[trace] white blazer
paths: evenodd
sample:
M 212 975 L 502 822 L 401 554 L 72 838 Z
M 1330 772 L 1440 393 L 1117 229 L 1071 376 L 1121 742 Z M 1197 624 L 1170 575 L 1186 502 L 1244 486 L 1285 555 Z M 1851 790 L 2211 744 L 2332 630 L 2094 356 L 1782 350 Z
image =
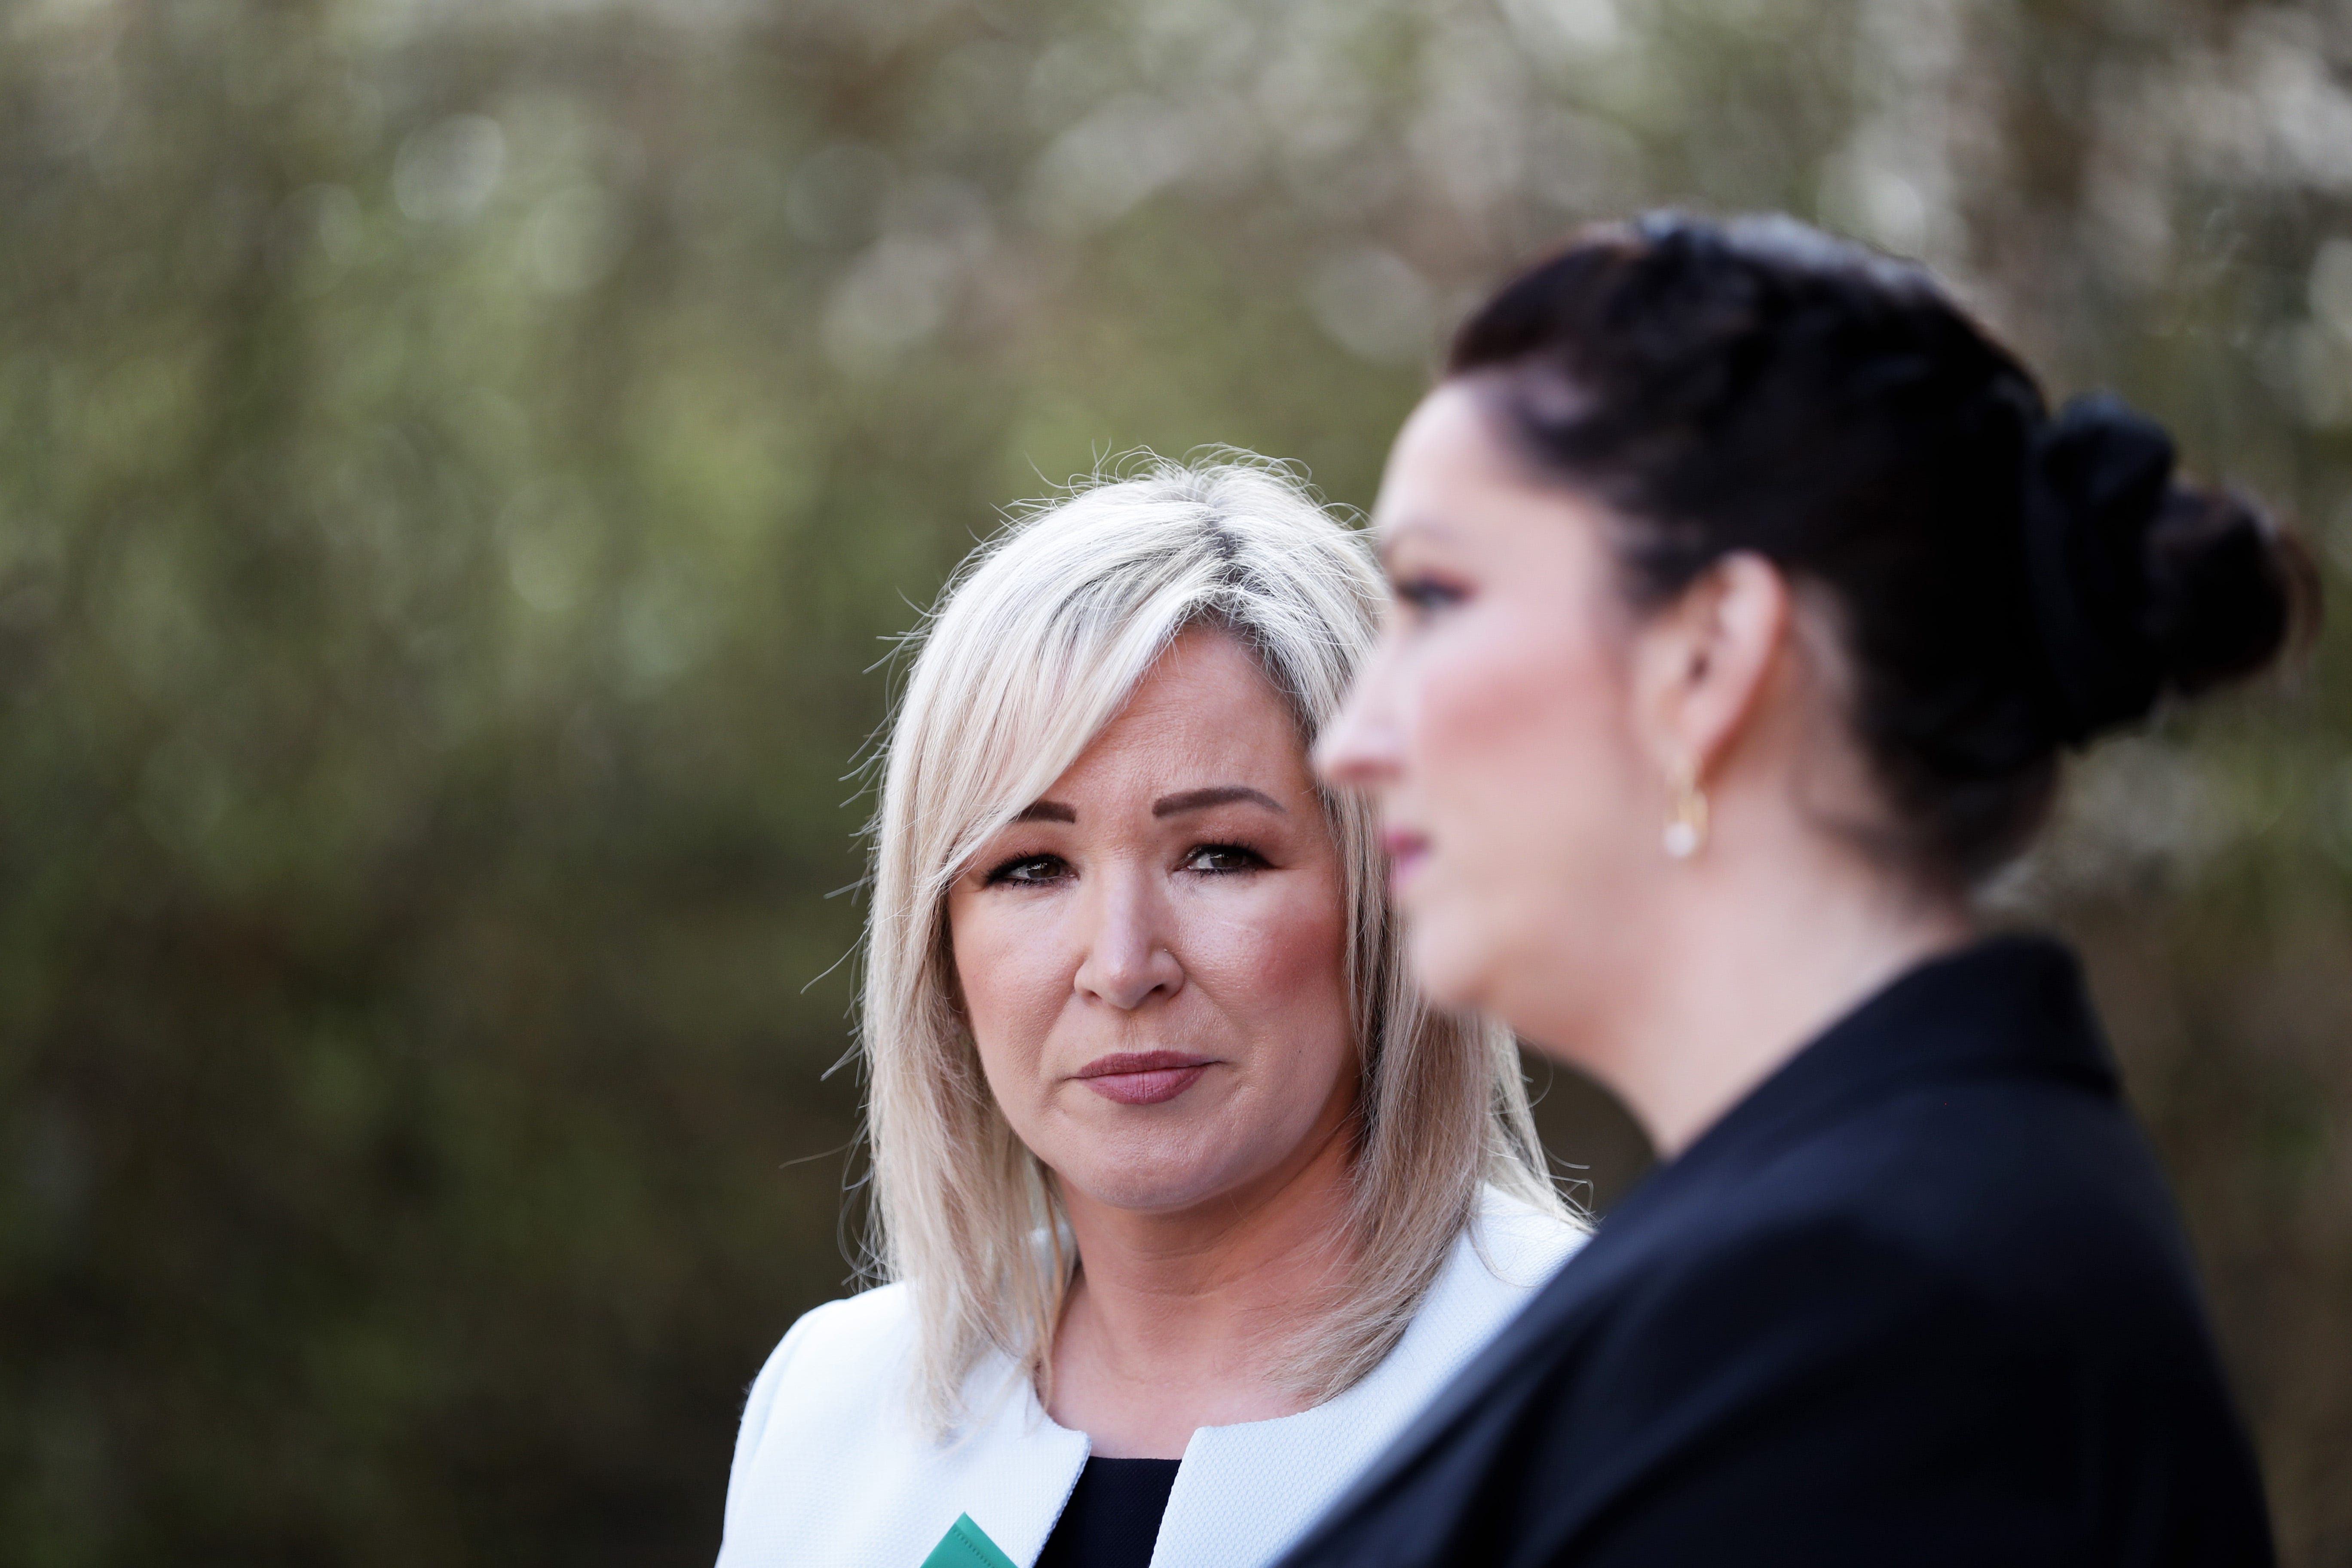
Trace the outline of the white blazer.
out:
M 976 1417 L 961 1436 L 942 1445 L 923 1435 L 914 1419 L 908 1384 L 916 1330 L 908 1292 L 896 1284 L 814 1309 L 790 1330 L 751 1388 L 731 1472 L 719 1568 L 919 1568 L 959 1516 L 968 1514 L 1014 1563 L 1029 1568 L 1049 1536 L 1090 1452 L 1087 1436 L 1055 1425 L 1008 1359 L 997 1354 L 973 1374 Z M 1400 1342 L 1368 1376 L 1330 1401 L 1287 1417 L 1195 1430 L 1184 1452 L 1151 1559 L 1153 1568 L 1252 1568 L 1276 1560 L 1583 1242 L 1580 1229 L 1487 1188 L 1471 1233 L 1459 1239 Z

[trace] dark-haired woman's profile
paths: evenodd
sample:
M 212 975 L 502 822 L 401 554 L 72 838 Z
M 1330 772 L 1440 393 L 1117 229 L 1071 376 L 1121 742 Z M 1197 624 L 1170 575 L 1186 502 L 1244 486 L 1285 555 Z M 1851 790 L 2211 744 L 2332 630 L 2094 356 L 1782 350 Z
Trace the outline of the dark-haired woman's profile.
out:
M 2073 958 L 2051 941 L 1979 932 L 1971 893 L 2041 828 L 2067 749 L 2276 658 L 2311 581 L 2302 557 L 2248 499 L 2181 482 L 2163 431 L 2109 399 L 2048 411 L 2032 376 L 1923 273 L 1778 217 L 1716 223 L 1669 216 L 1592 231 L 1506 287 L 1461 329 L 1445 374 L 1397 439 L 1374 518 L 1395 596 L 1388 637 L 1318 750 L 1327 778 L 1379 796 L 1419 978 L 1443 1001 L 1483 1009 L 1614 1090 L 1649 1130 L 1664 1163 L 1287 1561 L 1294 1564 L 2249 1564 L 2272 1558 L 2261 1488 L 2158 1170 L 2128 1114 Z

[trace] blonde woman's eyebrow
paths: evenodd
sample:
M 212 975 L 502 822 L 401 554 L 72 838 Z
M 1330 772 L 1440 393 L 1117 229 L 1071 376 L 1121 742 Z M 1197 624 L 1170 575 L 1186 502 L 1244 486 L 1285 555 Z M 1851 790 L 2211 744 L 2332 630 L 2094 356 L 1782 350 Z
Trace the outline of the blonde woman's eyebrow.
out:
M 1153 817 L 1164 817 L 1226 804 L 1244 802 L 1255 804 L 1286 816 L 1286 808 L 1266 793 L 1246 786 L 1230 784 L 1203 788 L 1163 796 L 1153 804 Z
M 1038 800 L 1022 810 L 1013 820 L 1016 823 L 1051 821 L 1075 824 L 1078 817 L 1074 806 L 1048 800 Z

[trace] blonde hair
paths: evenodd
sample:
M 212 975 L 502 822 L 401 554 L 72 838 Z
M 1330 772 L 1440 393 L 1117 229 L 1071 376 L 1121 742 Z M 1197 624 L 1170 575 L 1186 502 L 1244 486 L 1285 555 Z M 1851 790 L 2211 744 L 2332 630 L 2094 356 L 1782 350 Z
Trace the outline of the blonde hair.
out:
M 965 561 L 928 618 L 880 765 L 860 1041 L 868 1072 L 873 1197 L 869 1270 L 912 1289 L 919 1328 L 914 1394 L 927 1425 L 945 1436 L 965 1417 L 964 1384 L 992 1347 L 1046 1389 L 1054 1336 L 1075 1266 L 1054 1181 L 1012 1131 L 992 1100 L 954 995 L 945 895 L 982 844 L 1051 786 L 1117 714 L 1139 679 L 1183 630 L 1210 624 L 1247 647 L 1292 710 L 1304 745 L 1334 713 L 1374 637 L 1382 585 L 1361 536 L 1330 517 L 1290 472 L 1244 453 L 1193 465 L 1160 460 L 1027 510 Z M 1319 1324 L 1299 1335 L 1286 1367 L 1297 1392 L 1319 1402 L 1375 1367 L 1402 1334 L 1488 1182 L 1543 1209 L 1564 1212 L 1545 1171 L 1513 1042 L 1505 1030 L 1426 1007 L 1408 982 L 1370 807 L 1327 793 L 1324 806 L 1341 861 L 1349 921 L 1348 974 L 1360 1065 L 1350 1220 L 1353 1263 Z

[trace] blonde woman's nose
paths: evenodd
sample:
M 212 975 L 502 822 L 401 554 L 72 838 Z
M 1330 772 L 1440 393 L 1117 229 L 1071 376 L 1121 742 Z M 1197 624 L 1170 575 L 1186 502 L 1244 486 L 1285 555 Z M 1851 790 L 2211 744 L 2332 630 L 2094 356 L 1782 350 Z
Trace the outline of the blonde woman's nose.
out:
M 1089 901 L 1092 922 L 1086 955 L 1075 976 L 1076 988 L 1123 1010 L 1134 1010 L 1155 995 L 1173 996 L 1184 984 L 1184 970 L 1169 943 L 1162 901 L 1153 897 L 1141 876 L 1097 878 L 1096 896 Z

